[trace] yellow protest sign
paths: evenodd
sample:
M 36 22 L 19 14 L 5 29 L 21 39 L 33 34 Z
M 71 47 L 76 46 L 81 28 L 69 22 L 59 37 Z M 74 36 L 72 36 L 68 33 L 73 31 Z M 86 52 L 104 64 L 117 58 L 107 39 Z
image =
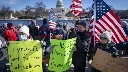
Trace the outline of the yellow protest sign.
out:
M 42 72 L 42 49 L 39 41 L 14 41 L 16 42 L 11 42 L 9 43 L 8 52 L 9 58 L 10 68 L 11 72 Z
M 62 72 L 67 70 L 71 67 L 72 61 L 72 57 L 74 45 L 76 42 L 76 38 L 72 38 L 74 39 L 62 40 L 51 40 L 51 46 L 54 46 L 54 48 L 52 52 L 50 54 L 50 58 L 48 70 L 58 72 Z

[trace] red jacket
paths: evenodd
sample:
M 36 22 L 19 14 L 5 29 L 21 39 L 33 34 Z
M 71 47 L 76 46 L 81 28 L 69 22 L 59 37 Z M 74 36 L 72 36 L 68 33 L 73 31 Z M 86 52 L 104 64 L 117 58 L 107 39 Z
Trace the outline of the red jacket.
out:
M 8 41 L 16 41 L 17 39 L 16 33 L 9 29 L 5 30 L 5 32 L 3 34 L 4 39 Z

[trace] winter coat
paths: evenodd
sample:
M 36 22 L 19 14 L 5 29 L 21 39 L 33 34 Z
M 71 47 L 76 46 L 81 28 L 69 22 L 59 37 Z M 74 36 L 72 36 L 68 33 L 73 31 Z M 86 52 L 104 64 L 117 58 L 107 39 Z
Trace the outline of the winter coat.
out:
M 17 34 L 13 31 L 10 29 L 8 29 L 4 31 L 3 36 L 6 41 L 16 41 L 17 39 Z
M 100 42 L 96 43 L 96 44 L 94 49 L 92 49 L 93 53 L 94 56 L 98 48 L 102 50 L 112 54 L 114 56 L 118 56 L 118 51 L 115 47 L 115 44 L 113 42 L 109 43 L 105 46 L 103 47 L 105 48 L 101 48 L 101 43 Z M 93 58 L 93 57 L 92 56 L 92 58 Z
M 73 52 L 73 59 L 72 57 L 73 61 L 74 66 L 81 68 L 85 68 L 86 66 L 86 60 L 87 54 L 89 50 L 90 42 L 90 38 L 89 34 L 85 31 L 81 33 L 78 32 L 77 34 L 76 45 L 76 51 Z
M 30 25 L 28 26 L 30 35 L 34 38 L 36 36 L 38 36 L 38 27 L 35 26 L 33 27 Z
M 77 35 L 75 31 L 74 32 L 70 32 L 68 36 L 68 40 L 69 39 L 77 37 Z

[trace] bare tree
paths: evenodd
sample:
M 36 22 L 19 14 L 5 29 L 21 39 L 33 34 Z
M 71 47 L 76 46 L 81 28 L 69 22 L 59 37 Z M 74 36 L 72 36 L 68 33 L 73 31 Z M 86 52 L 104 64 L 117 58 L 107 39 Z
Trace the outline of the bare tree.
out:
M 6 18 L 10 17 L 11 13 L 13 13 L 13 10 L 12 12 L 11 7 L 3 5 L 1 6 L 0 7 L 0 16 Z
M 19 11 L 17 11 L 13 14 L 15 15 L 13 16 L 18 18 L 22 16 L 21 12 Z
M 36 16 L 42 16 L 46 15 L 46 7 L 44 3 L 42 2 L 36 2 L 35 5 L 35 12 Z
M 35 11 L 34 7 L 28 6 L 26 6 L 25 11 L 25 15 L 31 17 L 29 16 L 34 16 L 34 11 Z

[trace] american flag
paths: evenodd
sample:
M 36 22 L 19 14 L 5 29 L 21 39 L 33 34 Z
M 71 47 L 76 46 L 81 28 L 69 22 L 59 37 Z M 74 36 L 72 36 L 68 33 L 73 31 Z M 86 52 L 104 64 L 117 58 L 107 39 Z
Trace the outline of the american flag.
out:
M 70 11 L 76 16 L 80 16 L 82 13 L 82 4 L 81 0 L 73 0 L 71 6 L 70 7 Z
M 53 30 L 56 29 L 56 20 L 55 13 L 50 13 L 49 16 L 48 21 L 49 19 L 49 28 Z
M 126 41 L 126 35 L 122 27 L 121 28 L 121 23 L 119 18 L 118 17 L 111 9 L 103 0 L 98 0 L 94 1 L 97 2 L 93 4 L 93 8 L 92 17 L 90 21 L 90 23 L 89 32 L 92 37 L 93 41 L 94 35 L 95 37 L 95 41 L 99 41 L 99 35 L 105 31 L 107 30 L 111 30 L 113 34 L 112 38 L 113 42 L 118 43 Z M 92 24 L 94 24 L 94 9 L 95 11 L 94 6 L 97 6 L 95 7 L 96 9 L 96 19 L 95 26 Z M 95 4 L 97 5 L 94 5 Z M 95 27 L 95 30 L 94 28 Z

